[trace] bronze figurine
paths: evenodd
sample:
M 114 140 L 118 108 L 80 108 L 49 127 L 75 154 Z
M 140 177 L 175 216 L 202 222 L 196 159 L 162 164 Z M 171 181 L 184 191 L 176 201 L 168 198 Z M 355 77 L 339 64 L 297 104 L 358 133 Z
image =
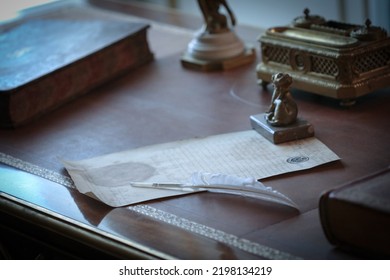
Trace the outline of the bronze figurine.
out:
M 225 0 L 197 0 L 201 11 L 204 18 L 206 27 L 206 31 L 210 33 L 227 32 L 229 31 L 229 25 L 226 16 L 219 11 L 221 6 L 223 6 L 227 12 L 230 18 L 231 25 L 235 27 L 236 21 L 235 16 L 230 8 L 228 4 Z
M 298 111 L 297 105 L 293 99 L 289 89 L 292 83 L 292 79 L 290 75 L 282 73 L 279 73 L 272 75 L 272 81 L 274 88 L 270 107 L 266 113 L 267 122 L 274 126 L 284 126 L 289 125 L 295 122 L 297 117 Z
M 293 78 L 287 73 L 280 72 L 272 75 L 271 80 L 274 86 L 274 89 L 270 106 L 266 112 L 259 114 L 250 116 L 250 121 L 252 128 L 264 137 L 275 144 L 306 138 L 314 136 L 314 127 L 307 121 L 298 117 L 298 107 L 291 94 L 290 87 L 293 83 Z

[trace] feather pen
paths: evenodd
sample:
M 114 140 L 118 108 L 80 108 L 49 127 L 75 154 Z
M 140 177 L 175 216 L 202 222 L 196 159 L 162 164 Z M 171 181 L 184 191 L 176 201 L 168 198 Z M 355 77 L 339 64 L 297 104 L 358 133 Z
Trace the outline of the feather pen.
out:
M 289 206 L 299 210 L 298 205 L 288 197 L 281 193 L 261 183 L 254 178 L 248 177 L 241 177 L 217 173 L 195 172 L 187 183 L 159 183 L 137 182 L 132 182 L 130 186 L 142 188 L 150 188 L 172 190 L 180 190 L 184 192 L 197 192 L 206 191 L 218 193 L 223 193 L 244 196 Z

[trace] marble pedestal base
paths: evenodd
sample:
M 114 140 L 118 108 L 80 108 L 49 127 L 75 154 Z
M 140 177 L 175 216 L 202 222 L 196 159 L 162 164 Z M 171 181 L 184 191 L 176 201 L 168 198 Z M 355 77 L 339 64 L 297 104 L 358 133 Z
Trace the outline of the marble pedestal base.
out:
M 218 33 L 209 33 L 200 31 L 195 34 L 193 39 L 191 40 L 185 53 L 181 58 L 181 62 L 184 67 L 204 71 L 227 70 L 252 62 L 256 56 L 255 51 L 253 47 L 245 46 L 244 44 L 233 31 Z

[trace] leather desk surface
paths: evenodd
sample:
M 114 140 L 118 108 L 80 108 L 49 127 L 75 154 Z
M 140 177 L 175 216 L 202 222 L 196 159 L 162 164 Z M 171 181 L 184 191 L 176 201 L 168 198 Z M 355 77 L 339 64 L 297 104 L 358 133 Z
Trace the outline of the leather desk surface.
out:
M 316 136 L 340 157 L 341 161 L 328 164 L 310 170 L 269 178 L 265 183 L 291 197 L 300 207 L 301 213 L 282 207 L 277 207 L 247 198 L 206 193 L 153 201 L 146 204 L 156 210 L 179 217 L 179 226 L 153 218 L 127 207 L 113 209 L 105 205 L 66 187 L 2 165 L 1 169 L 12 176 L 13 180 L 0 183 L 0 190 L 36 205 L 160 253 L 157 257 L 167 257 L 189 259 L 238 259 L 268 258 L 268 255 L 254 254 L 227 243 L 217 241 L 201 233 L 197 233 L 180 227 L 180 223 L 189 221 L 207 230 L 224 233 L 225 238 L 235 238 L 273 249 L 273 257 L 277 258 L 277 252 L 284 252 L 294 257 L 309 259 L 354 259 L 360 256 L 345 253 L 329 244 L 322 231 L 318 211 L 319 196 L 325 191 L 388 166 L 390 162 L 389 104 L 390 100 L 389 88 L 361 97 L 355 106 L 348 108 L 339 107 L 338 101 L 297 91 L 292 92 L 300 110 L 300 116 L 310 121 L 314 125 Z M 0 151 L 4 153 L 50 170 L 66 175 L 59 158 L 78 160 L 148 145 L 190 138 L 250 129 L 249 115 L 265 112 L 270 102 L 271 90 L 265 91 L 256 85 L 255 63 L 225 72 L 204 73 L 183 69 L 180 64 L 180 57 L 191 37 L 193 30 L 202 24 L 200 19 L 169 12 L 157 11 L 144 6 L 127 5 L 120 10 L 133 15 L 193 29 L 188 30 L 166 27 L 153 23 L 149 31 L 149 41 L 156 60 L 70 103 L 38 121 L 16 129 L 0 131 Z M 237 32 L 247 41 L 259 48 L 256 40 L 261 33 L 261 29 L 240 27 Z M 114 3 L 111 8 L 122 6 Z

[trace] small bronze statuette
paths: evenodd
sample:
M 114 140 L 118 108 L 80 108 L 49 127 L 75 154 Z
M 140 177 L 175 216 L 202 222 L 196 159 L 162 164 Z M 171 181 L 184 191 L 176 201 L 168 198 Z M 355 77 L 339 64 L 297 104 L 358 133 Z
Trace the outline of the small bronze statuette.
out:
M 292 77 L 289 74 L 281 73 L 272 75 L 272 81 L 274 88 L 270 106 L 268 110 L 265 113 L 251 116 L 250 120 L 252 128 L 269 140 L 274 143 L 277 144 L 285 142 L 314 136 L 314 127 L 306 121 L 298 118 L 298 107 L 291 94 L 289 88 L 293 81 Z
M 230 69 L 245 64 L 253 62 L 256 55 L 253 47 L 247 47 L 234 32 L 234 27 L 236 24 L 236 18 L 226 0 L 197 0 L 204 19 L 204 25 L 200 30 L 195 33 L 194 37 L 190 42 L 185 53 L 181 59 L 182 65 L 187 68 L 195 69 L 203 71 L 224 70 Z M 221 12 L 221 10 L 225 10 L 227 14 Z
M 290 93 L 289 88 L 292 83 L 292 79 L 290 75 L 281 73 L 279 73 L 272 76 L 272 81 L 274 85 L 274 89 L 271 103 L 270 107 L 266 113 L 266 120 L 273 126 L 284 126 L 289 125 L 295 122 L 297 117 L 298 112 L 298 108 Z
M 209 33 L 229 32 L 229 26 L 228 21 L 226 15 L 219 12 L 221 4 L 228 13 L 230 21 L 232 26 L 236 26 L 236 20 L 235 16 L 226 1 L 222 0 L 218 1 L 209 0 L 197 0 L 201 11 L 204 18 L 205 24 L 205 31 Z

